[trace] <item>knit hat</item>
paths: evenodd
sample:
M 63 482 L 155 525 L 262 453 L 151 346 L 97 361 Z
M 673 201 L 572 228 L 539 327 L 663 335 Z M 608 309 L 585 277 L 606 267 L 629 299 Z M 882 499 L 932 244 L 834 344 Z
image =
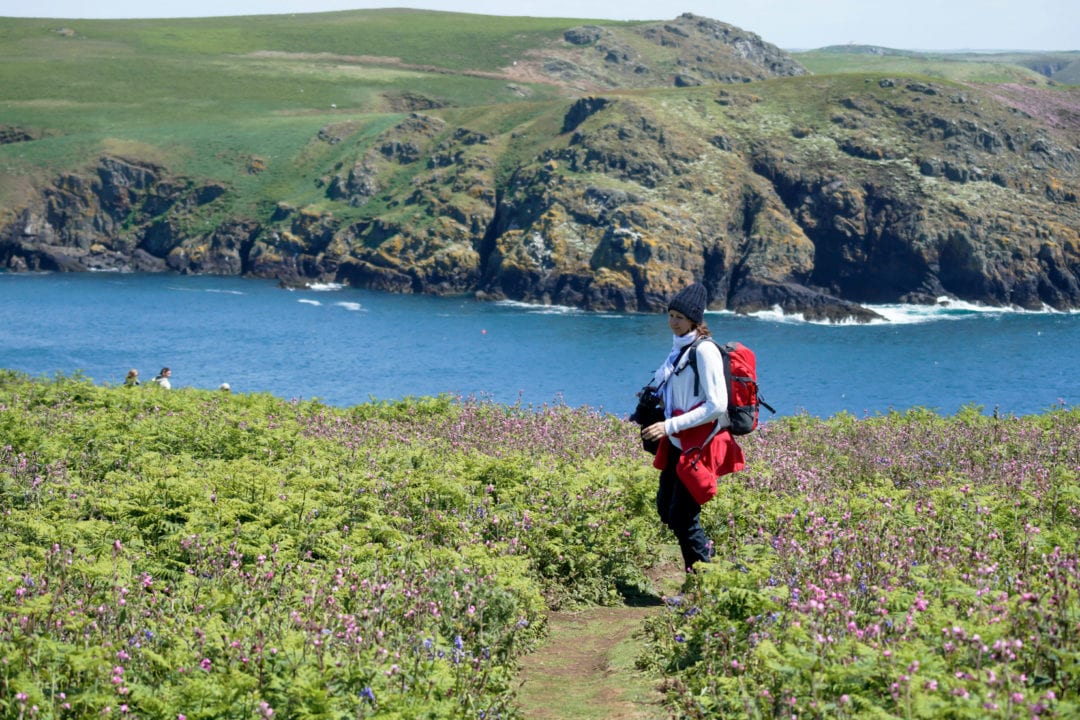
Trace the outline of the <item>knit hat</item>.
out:
M 668 310 L 674 310 L 684 315 L 695 324 L 701 324 L 704 319 L 704 313 L 707 303 L 707 291 L 701 283 L 693 283 L 676 294 L 669 303 Z

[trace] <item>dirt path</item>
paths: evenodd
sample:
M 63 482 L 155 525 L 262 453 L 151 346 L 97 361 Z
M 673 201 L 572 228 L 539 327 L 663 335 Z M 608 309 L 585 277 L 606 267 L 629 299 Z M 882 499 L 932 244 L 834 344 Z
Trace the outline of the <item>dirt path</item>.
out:
M 649 571 L 655 593 L 642 596 L 627 597 L 625 606 L 591 608 L 580 611 L 552 613 L 548 618 L 549 634 L 543 645 L 524 659 L 520 679 L 519 704 L 526 718 L 534 720 L 664 720 L 669 717 L 663 707 L 657 678 L 635 668 L 635 661 L 643 645 L 642 626 L 645 619 L 663 607 L 663 596 L 676 593 L 683 579 L 678 562 L 671 559 Z

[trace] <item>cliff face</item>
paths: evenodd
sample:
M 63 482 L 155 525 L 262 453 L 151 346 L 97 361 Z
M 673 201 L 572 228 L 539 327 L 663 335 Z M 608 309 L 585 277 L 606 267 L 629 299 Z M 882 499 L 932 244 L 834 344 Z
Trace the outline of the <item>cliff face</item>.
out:
M 164 167 L 114 155 L 100 156 L 89 171 L 66 173 L 30 193 L 25 203 L 0 214 L 0 265 L 15 271 L 111 269 L 249 275 L 296 283 L 330 280 L 392 292 L 478 295 L 599 310 L 652 311 L 664 308 L 666 297 L 693 279 L 707 284 L 711 308 L 748 312 L 777 307 L 815 319 L 873 319 L 864 303 L 931 302 L 944 295 L 998 306 L 1080 308 L 1080 96 L 1077 91 L 1007 86 L 969 86 L 884 77 L 800 77 L 759 40 L 741 53 L 793 77 L 733 85 L 701 85 L 661 91 L 600 93 L 561 103 L 547 103 L 511 122 L 496 108 L 459 113 L 438 109 L 402 115 L 377 133 L 349 121 L 325 127 L 296 153 L 332 157 L 308 180 L 324 197 L 318 205 L 293 206 L 285 199 L 264 210 L 238 212 L 238 191 L 220 182 L 177 176 Z M 691 43 L 685 35 L 724 34 L 727 27 L 689 16 L 675 25 L 641 29 L 641 42 Z M 585 27 L 567 41 L 599 53 L 605 36 Z M 10 142 L 33 141 L 8 127 Z

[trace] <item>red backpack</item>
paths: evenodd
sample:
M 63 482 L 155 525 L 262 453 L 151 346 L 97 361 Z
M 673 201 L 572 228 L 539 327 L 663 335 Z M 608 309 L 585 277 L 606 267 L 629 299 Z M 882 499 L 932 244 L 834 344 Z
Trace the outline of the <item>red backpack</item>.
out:
M 697 365 L 696 348 L 702 342 L 709 341 L 717 346 L 723 359 L 724 375 L 728 388 L 728 414 L 730 422 L 729 429 L 733 435 L 745 435 L 755 430 L 758 425 L 760 407 L 764 407 L 772 413 L 776 412 L 760 394 L 757 382 L 756 357 L 752 350 L 735 340 L 721 345 L 710 337 L 696 339 L 691 346 L 687 364 L 693 369 L 695 378 L 694 395 L 700 391 Z

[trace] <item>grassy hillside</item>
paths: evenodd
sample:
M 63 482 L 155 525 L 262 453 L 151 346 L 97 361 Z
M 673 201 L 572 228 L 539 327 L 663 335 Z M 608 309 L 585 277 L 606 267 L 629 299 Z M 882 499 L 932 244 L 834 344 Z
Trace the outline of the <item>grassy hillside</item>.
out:
M 518 61 L 560 40 L 566 29 L 587 23 L 617 30 L 635 24 L 577 19 L 500 17 L 404 10 L 372 10 L 329 13 L 202 19 L 138 20 L 60 20 L 0 18 L 0 116 L 2 125 L 28 129 L 48 142 L 0 144 L 0 202 L 16 193 L 25 179 L 44 180 L 107 152 L 166 165 L 178 173 L 235 181 L 243 192 L 252 161 L 280 170 L 282 158 L 300 165 L 283 168 L 294 178 L 312 158 L 298 152 L 322 126 L 345 119 L 375 134 L 397 115 L 415 108 L 501 106 L 496 112 L 521 123 L 529 112 L 546 112 L 535 104 L 579 93 L 546 77 L 530 83 L 506 73 Z M 826 49 L 797 55 L 814 73 L 885 72 L 990 82 L 1046 82 L 1038 73 L 1007 62 L 945 56 L 867 55 Z M 627 34 L 624 42 L 662 64 L 659 49 Z M 288 180 L 271 176 L 258 182 L 276 190 Z
M 312 278 L 395 292 L 468 293 L 597 309 L 652 310 L 690 275 L 708 278 L 713 307 L 749 312 L 773 306 L 833 319 L 871 316 L 850 302 L 919 302 L 950 294 L 973 301 L 1065 309 L 1077 305 L 1074 161 L 1076 91 L 1018 66 L 843 52 L 820 60 L 817 76 L 762 38 L 716 20 L 685 14 L 666 22 L 614 23 L 385 10 L 204 20 L 92 21 L 0 20 L 0 263 L 14 270 L 122 270 L 244 274 L 296 283 Z M 963 221 L 964 213 L 991 219 L 979 227 Z M 842 195 L 830 191 L 836 181 L 851 186 Z
M 1062 84 L 1080 84 L 1080 53 L 943 53 L 910 51 L 872 46 L 854 45 L 850 46 L 833 46 L 792 54 L 796 59 L 815 74 L 880 72 L 923 76 L 962 82 L 1001 83 L 1024 83 L 1039 86 L 1047 85 L 1051 79 Z
M 301 204 L 319 199 L 311 177 L 345 148 L 318 147 L 310 142 L 324 126 L 338 127 L 358 141 L 375 136 L 413 109 L 477 108 L 480 127 L 498 133 L 533 122 L 548 125 L 549 101 L 579 94 L 548 76 L 530 82 L 511 73 L 516 62 L 562 39 L 563 31 L 586 23 L 621 31 L 637 23 L 578 19 L 501 17 L 406 10 L 371 10 L 347 12 L 201 19 L 137 20 L 60 20 L 0 18 L 0 126 L 30 131 L 41 142 L 0 143 L 0 209 L 15 204 L 28 183 L 42 182 L 108 154 L 168 167 L 172 173 L 227 182 L 249 207 L 282 199 Z M 661 64 L 674 65 L 664 51 L 636 37 L 619 36 Z M 450 122 L 466 122 L 470 114 L 449 112 Z
M 6 125 L 34 128 L 50 141 L 0 148 L 0 174 L 47 176 L 81 158 L 108 151 L 164 162 L 184 172 L 214 176 L 208 167 L 228 160 L 228 156 L 275 155 L 304 144 L 295 134 L 307 138 L 336 117 L 375 114 L 407 108 L 407 101 L 395 106 L 395 99 L 421 96 L 433 104 L 464 107 L 541 100 L 559 96 L 560 88 L 544 84 L 510 83 L 506 77 L 483 77 L 510 64 L 525 51 L 551 41 L 576 22 L 556 19 L 504 18 L 390 10 L 284 16 L 154 21 L 0 19 L 0 116 Z

